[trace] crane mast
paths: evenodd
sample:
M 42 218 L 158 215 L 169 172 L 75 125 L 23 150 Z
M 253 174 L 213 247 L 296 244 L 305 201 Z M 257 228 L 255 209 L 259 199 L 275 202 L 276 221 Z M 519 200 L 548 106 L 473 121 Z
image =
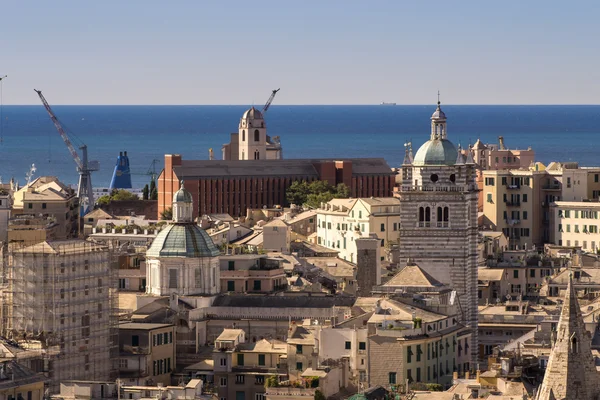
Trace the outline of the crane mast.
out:
M 77 166 L 77 170 L 79 174 L 79 178 L 77 194 L 80 204 L 80 213 L 83 217 L 94 205 L 94 198 L 92 189 L 91 172 L 98 170 L 98 163 L 94 161 L 88 162 L 87 147 L 84 143 L 80 148 L 82 151 L 82 157 L 80 157 L 64 129 L 40 90 L 33 89 L 40 98 L 54 125 L 70 152 L 73 159 Z
M 280 89 L 279 87 L 278 89 L 274 90 L 272 90 L 272 93 L 262 110 L 262 114 L 266 113 L 266 112 L 269 108 L 275 96 Z

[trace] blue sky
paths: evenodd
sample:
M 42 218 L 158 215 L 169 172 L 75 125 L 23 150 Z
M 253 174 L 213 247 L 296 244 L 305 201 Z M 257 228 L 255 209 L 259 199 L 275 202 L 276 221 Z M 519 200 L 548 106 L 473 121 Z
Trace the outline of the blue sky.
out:
M 0 74 L 9 74 L 4 83 L 4 104 L 40 104 L 32 88 L 42 89 L 52 104 L 263 104 L 273 88 L 281 87 L 276 104 L 368 104 L 391 101 L 401 104 L 434 104 L 438 88 L 447 104 L 596 104 L 600 103 L 599 1 L 480 1 L 323 0 L 287 1 L 180 1 L 126 0 L 81 1 L 63 0 L 50 1 L 6 0 L 0 4 Z

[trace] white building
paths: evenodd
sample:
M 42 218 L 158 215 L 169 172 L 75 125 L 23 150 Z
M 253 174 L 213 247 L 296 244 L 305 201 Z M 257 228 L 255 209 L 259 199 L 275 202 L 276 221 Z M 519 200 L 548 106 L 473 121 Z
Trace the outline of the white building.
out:
M 175 294 L 182 295 L 215 294 L 219 292 L 220 280 L 218 256 L 220 252 L 206 232 L 193 222 L 193 202 L 191 194 L 184 188 L 182 183 L 181 188 L 173 195 L 173 222 L 159 233 L 146 253 L 146 278 L 147 284 L 145 293 L 160 296 Z
M 252 107 L 243 114 L 240 121 L 237 133 L 231 133 L 231 142 L 222 146 L 223 160 L 255 160 L 282 159 L 282 148 L 278 136 L 271 138 L 267 133 L 266 125 L 262 112 Z
M 581 202 L 557 201 L 551 205 L 551 242 L 557 245 L 571 247 L 569 246 L 581 247 L 582 251 L 587 252 L 597 252 L 600 246 L 600 235 L 598 229 L 600 222 L 600 203 L 596 202 Z
M 397 243 L 400 224 L 400 199 L 391 197 L 387 198 L 333 199 L 317 210 L 317 243 L 325 247 L 339 251 L 339 257 L 355 264 L 357 259 L 356 239 L 362 237 L 369 237 L 374 234 L 381 242 L 381 247 L 385 247 L 389 243 Z

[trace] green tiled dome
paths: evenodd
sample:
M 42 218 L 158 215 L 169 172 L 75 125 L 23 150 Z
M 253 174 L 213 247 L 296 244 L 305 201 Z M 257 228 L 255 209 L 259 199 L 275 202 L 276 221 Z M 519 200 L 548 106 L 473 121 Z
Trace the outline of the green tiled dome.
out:
M 417 166 L 424 165 L 442 165 L 453 166 L 456 162 L 458 154 L 457 150 L 453 143 L 446 139 L 434 139 L 428 141 L 421 146 L 414 157 L 413 165 Z
M 189 224 L 172 224 L 167 226 L 159 233 L 146 253 L 146 257 L 186 257 L 190 258 L 209 257 L 216 257 L 221 253 L 208 234 L 196 224 L 191 223 Z

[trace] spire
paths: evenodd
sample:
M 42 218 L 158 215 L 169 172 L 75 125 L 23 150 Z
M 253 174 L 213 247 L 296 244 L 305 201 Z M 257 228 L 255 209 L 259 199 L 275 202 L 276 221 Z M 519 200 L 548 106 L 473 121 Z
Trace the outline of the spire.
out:
M 537 400 L 564 399 L 593 400 L 600 396 L 600 385 L 598 381 L 594 358 L 591 352 L 591 336 L 586 330 L 574 287 L 572 273 L 569 272 L 567 287 L 558 325 L 556 329 L 556 334 L 542 385 L 538 393 Z
M 468 149 L 467 150 L 467 154 L 465 164 L 470 165 L 474 165 L 475 163 L 473 159 L 473 156 L 472 145 L 469 145 Z
M 412 164 L 411 148 L 411 144 L 410 142 L 406 142 L 404 145 L 405 149 L 405 154 L 403 162 L 403 165 L 408 165 Z
M 455 163 L 457 165 L 464 165 L 464 158 L 462 154 L 462 149 L 460 144 L 458 145 L 457 154 L 457 159 Z

